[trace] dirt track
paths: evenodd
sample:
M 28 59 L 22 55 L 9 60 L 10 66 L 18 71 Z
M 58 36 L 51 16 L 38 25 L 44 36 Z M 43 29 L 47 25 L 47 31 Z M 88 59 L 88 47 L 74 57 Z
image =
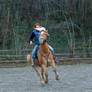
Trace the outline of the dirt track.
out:
M 0 68 L 0 92 L 92 92 L 92 64 L 88 65 L 75 65 L 57 66 L 57 71 L 58 71 L 60 75 L 60 79 L 59 81 L 55 81 L 54 74 L 52 71 L 52 69 L 50 68 L 46 69 L 49 71 L 49 83 L 43 86 L 42 84 L 41 86 L 39 79 L 34 71 L 33 71 L 31 67 L 27 66 L 28 67 L 16 68 Z

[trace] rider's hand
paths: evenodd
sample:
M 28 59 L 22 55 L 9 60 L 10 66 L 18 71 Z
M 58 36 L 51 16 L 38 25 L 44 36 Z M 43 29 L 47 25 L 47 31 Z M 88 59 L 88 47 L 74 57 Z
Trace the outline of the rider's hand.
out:
M 33 44 L 31 40 L 30 43 L 31 46 Z

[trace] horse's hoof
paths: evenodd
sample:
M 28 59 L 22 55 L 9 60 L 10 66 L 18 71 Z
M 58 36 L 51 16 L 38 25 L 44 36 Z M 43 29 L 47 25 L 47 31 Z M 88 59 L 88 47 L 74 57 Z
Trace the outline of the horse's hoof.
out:
M 45 80 L 46 85 L 48 82 L 48 80 Z
M 59 76 L 58 77 L 57 75 L 56 80 L 59 80 Z
M 41 84 L 45 84 L 44 81 L 41 81 Z
M 56 80 L 59 80 L 59 74 L 57 72 Z

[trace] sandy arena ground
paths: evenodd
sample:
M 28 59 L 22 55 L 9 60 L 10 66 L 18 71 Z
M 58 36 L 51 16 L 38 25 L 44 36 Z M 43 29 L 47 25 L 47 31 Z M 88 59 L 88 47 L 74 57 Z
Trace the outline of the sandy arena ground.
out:
M 92 64 L 88 64 L 84 65 L 67 65 L 57 66 L 57 71 L 58 71 L 60 76 L 60 80 L 58 81 L 55 80 L 54 73 L 52 72 L 52 68 L 50 67 L 47 69 L 49 73 L 49 83 L 44 85 L 41 85 L 40 81 L 36 74 L 32 69 L 32 68 L 28 66 L 19 68 L 20 67 L 14 68 L 0 68 L 0 92 L 92 92 Z

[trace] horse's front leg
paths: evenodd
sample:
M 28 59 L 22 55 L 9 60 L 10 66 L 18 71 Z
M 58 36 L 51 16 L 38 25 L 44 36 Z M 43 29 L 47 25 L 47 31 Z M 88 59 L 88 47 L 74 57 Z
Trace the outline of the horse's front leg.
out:
M 42 76 L 44 79 L 45 83 L 48 83 L 48 72 L 46 70 L 46 65 L 43 64 L 42 67 Z M 44 77 L 45 75 L 45 79 Z
M 36 72 L 39 77 L 41 82 L 43 81 L 43 80 L 39 71 L 38 71 L 36 66 L 32 67 Z
M 41 73 L 42 78 L 44 81 L 44 75 L 43 70 L 42 68 Z
M 53 72 L 55 72 L 56 81 L 57 80 L 59 80 L 59 75 L 57 71 L 56 72 L 56 68 L 54 60 L 52 60 L 52 66 Z

